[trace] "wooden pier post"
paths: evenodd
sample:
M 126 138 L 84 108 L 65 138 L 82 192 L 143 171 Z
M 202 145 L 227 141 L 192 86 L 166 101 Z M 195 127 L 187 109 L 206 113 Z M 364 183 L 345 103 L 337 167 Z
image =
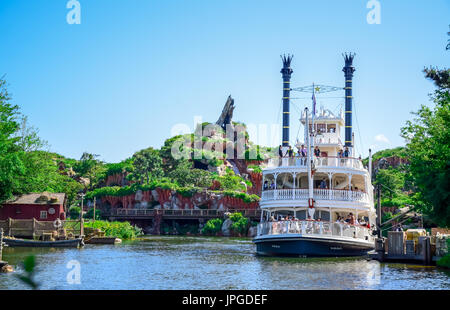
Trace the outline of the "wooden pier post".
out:
M 429 236 L 425 236 L 423 237 L 419 237 L 419 241 L 421 249 L 421 254 L 423 262 L 426 265 L 431 265 L 432 260 L 431 245 L 430 237 Z
M 96 217 L 96 197 L 94 197 L 93 204 L 93 220 L 95 223 Z
M 388 255 L 391 256 L 403 256 L 405 253 L 405 233 L 401 231 L 402 232 L 393 231 L 389 231 L 388 234 Z
M 2 261 L 2 257 L 3 245 L 3 228 L 1 228 L 0 231 L 0 262 Z
M 382 185 L 378 184 L 376 189 L 377 193 L 377 230 L 378 238 L 382 238 L 381 222 L 382 218 L 381 205 L 381 186 Z
M 12 219 L 10 218 L 8 218 L 8 234 L 6 235 L 11 236 L 13 235 L 11 233 L 12 229 Z
M 84 235 L 84 225 L 83 216 L 84 200 L 84 194 L 81 194 L 81 202 L 80 219 L 80 237 L 83 237 Z
M 32 238 L 35 239 L 36 231 L 36 221 L 34 217 L 32 220 Z

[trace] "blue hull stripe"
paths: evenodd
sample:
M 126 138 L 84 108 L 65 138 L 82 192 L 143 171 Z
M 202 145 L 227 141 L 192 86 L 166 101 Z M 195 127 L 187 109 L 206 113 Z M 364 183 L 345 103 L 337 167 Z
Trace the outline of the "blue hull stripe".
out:
M 257 250 L 257 254 L 267 256 L 300 256 L 317 257 L 362 256 L 367 255 L 368 252 L 374 249 L 374 246 L 368 243 L 366 244 L 342 240 L 335 240 L 297 237 L 295 238 L 281 238 L 259 239 L 254 239 L 253 242 L 256 243 Z

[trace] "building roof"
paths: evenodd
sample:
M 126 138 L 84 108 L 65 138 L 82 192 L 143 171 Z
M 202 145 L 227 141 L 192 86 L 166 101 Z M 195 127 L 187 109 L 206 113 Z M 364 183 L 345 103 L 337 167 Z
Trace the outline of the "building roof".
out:
M 40 205 L 57 205 L 64 204 L 65 198 L 65 193 L 51 193 L 46 192 L 42 193 L 33 193 L 27 194 L 5 202 L 5 204 L 19 204 Z

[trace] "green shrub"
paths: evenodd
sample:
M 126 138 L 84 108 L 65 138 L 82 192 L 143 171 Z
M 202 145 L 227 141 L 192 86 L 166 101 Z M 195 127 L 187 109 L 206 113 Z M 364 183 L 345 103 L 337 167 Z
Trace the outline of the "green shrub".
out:
M 72 219 L 79 219 L 80 215 L 81 208 L 76 206 L 73 206 L 69 208 L 69 217 Z
M 136 226 L 132 226 L 129 222 L 120 222 L 98 221 L 93 222 L 86 222 L 84 227 L 89 227 L 95 229 L 99 229 L 105 232 L 106 236 L 118 237 L 124 240 L 131 239 L 135 239 L 137 236 L 142 235 L 142 230 Z
M 207 235 L 214 235 L 219 232 L 221 231 L 222 223 L 223 225 L 223 220 L 219 218 L 215 218 L 215 219 L 208 220 L 204 227 L 201 229 L 202 234 Z
M 243 216 L 242 213 L 238 212 L 230 215 L 229 217 L 233 223 L 231 225 L 231 230 L 236 233 L 242 234 L 246 234 L 249 224 L 249 219 Z
M 260 197 L 254 194 L 250 195 L 246 193 L 234 191 L 227 191 L 219 192 L 221 191 L 216 191 L 217 193 L 221 193 L 225 195 L 223 196 L 228 196 L 241 199 L 246 203 L 258 202 L 260 199 Z
M 256 165 L 250 165 L 246 168 L 251 169 L 254 171 L 252 172 L 258 173 L 262 173 L 262 168 L 260 166 Z
M 93 217 L 94 209 L 91 209 L 83 215 L 83 218 L 88 219 L 93 219 Z M 102 216 L 102 212 L 100 210 L 96 209 L 95 214 L 96 214 L 95 218 L 96 220 L 100 220 Z
M 446 254 L 446 255 L 439 259 L 436 263 L 438 266 L 450 269 L 450 254 Z

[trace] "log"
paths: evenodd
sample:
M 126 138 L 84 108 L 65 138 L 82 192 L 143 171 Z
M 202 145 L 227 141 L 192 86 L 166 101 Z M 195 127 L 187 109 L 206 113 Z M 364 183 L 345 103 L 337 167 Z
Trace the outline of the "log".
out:
M 234 104 L 234 100 L 230 95 L 227 100 L 224 107 L 222 112 L 216 124 L 220 126 L 225 130 L 226 130 L 226 126 L 232 122 L 233 112 L 235 107 Z

